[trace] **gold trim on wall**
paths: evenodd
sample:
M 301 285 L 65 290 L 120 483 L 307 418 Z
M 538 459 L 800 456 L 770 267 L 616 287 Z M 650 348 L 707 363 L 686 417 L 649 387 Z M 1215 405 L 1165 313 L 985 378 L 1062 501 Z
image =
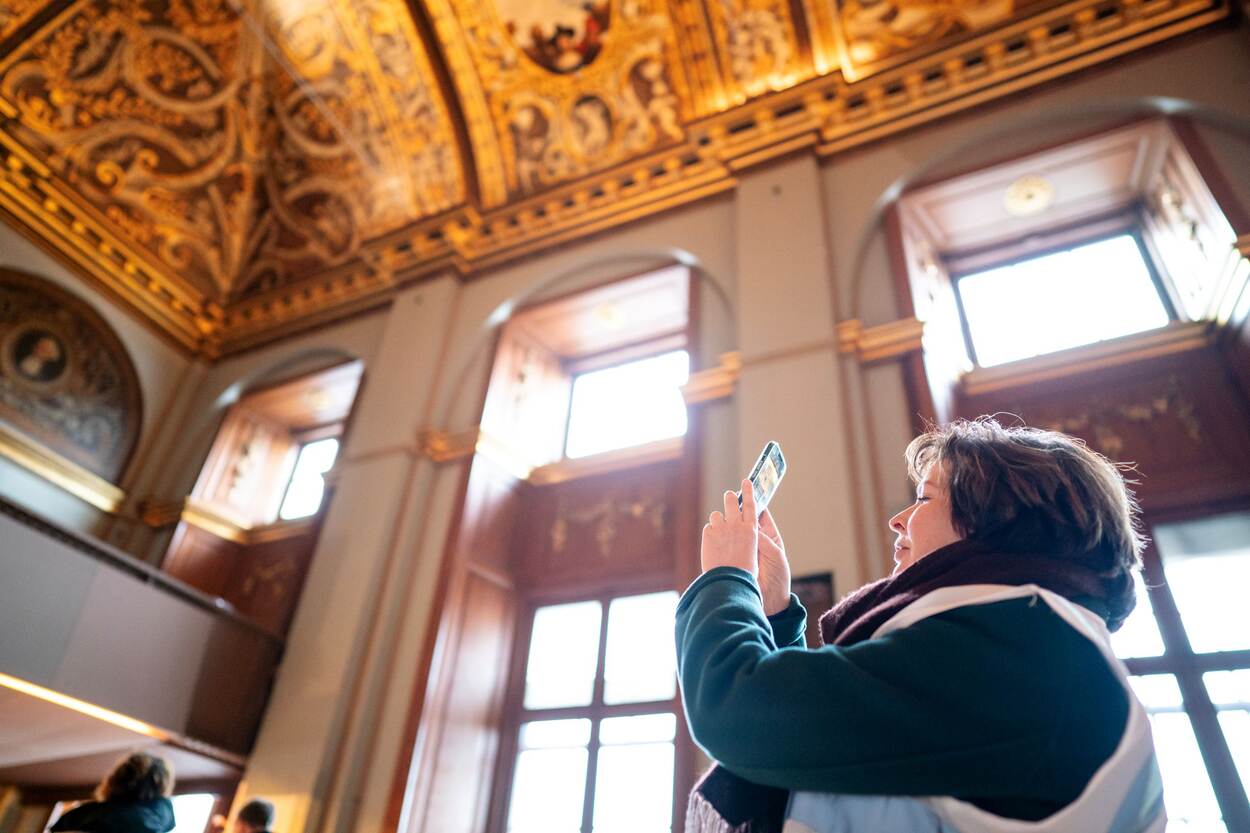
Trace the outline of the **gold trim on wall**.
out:
M 421 453 L 436 463 L 452 462 L 470 456 L 475 452 L 482 432 L 478 426 L 455 433 L 434 430 L 421 431 L 418 437 L 418 445 Z
M 536 485 L 548 485 L 674 459 L 680 457 L 684 446 L 684 437 L 677 437 L 646 444 L 576 459 L 567 459 L 533 469 L 527 480 Z
M 858 319 L 850 319 L 836 324 L 836 334 L 839 353 L 854 354 L 864 364 L 902 356 L 922 349 L 924 323 L 913 317 L 890 322 L 865 328 Z
M 1031 385 L 1053 379 L 1081 374 L 1104 368 L 1205 348 L 1212 344 L 1218 331 L 1209 321 L 1176 322 L 1159 329 L 1084 346 L 990 368 L 976 368 L 963 376 L 960 385 L 964 395 L 975 396 L 1005 389 Z
M 245 545 L 264 543 L 302 535 L 310 531 L 316 522 L 316 515 L 293 520 L 281 520 L 266 524 L 252 525 L 225 509 L 191 497 L 173 501 L 146 501 L 139 507 L 139 514 L 144 523 L 153 528 L 167 527 L 179 522 L 183 522 L 223 539 Z
M 719 365 L 690 374 L 688 382 L 680 388 L 687 407 L 727 397 L 733 394 L 743 366 L 741 354 L 735 351 L 721 354 Z
M 31 440 L 20 433 L 0 424 L 0 455 L 28 471 L 106 513 L 117 513 L 125 498 L 125 492 L 115 485 L 73 462 Z

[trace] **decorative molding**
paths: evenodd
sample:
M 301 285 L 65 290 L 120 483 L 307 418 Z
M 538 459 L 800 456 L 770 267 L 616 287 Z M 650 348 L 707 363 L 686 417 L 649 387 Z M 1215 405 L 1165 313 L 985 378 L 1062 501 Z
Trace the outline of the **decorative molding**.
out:
M 680 388 L 687 407 L 731 396 L 734 392 L 743 366 L 741 354 L 737 351 L 720 354 L 720 365 L 692 373 L 687 383 Z
M 1214 342 L 1219 330 L 1208 321 L 1178 322 L 1159 329 L 1062 351 L 991 368 L 977 368 L 962 376 L 960 386 L 964 395 L 973 396 L 1014 388 L 1023 387 L 1058 378 L 1077 375 L 1104 368 L 1206 348 Z
M 836 335 L 839 353 L 855 354 L 862 363 L 870 363 L 901 356 L 921 350 L 924 331 L 924 323 L 912 317 L 866 328 L 855 318 L 836 324 Z
M 406 224 L 368 221 L 370 207 L 331 182 L 326 199 L 352 207 L 351 244 L 321 258 L 295 222 L 295 260 L 282 243 L 280 278 L 264 279 L 253 267 L 245 295 L 212 293 L 132 234 L 131 228 L 68 182 L 61 157 L 41 163 L 16 125 L 33 114 L 0 95 L 0 207 L 100 287 L 135 310 L 174 343 L 208 360 L 245 349 L 387 302 L 396 287 L 449 270 L 467 277 L 522 256 L 735 188 L 736 172 L 814 145 L 820 155 L 834 154 L 1045 82 L 1226 19 L 1234 7 L 1216 0 L 1080 0 L 1042 8 L 1023 4 L 1015 21 L 987 29 L 974 25 L 887 57 L 884 67 L 857 64 L 854 84 L 834 64 L 846 3 L 717 0 L 715 25 L 695 2 L 638 3 L 639 17 L 612 22 L 614 42 L 578 76 L 600 78 L 603 96 L 626 95 L 610 56 L 649 45 L 634 67 L 650 60 L 670 89 L 641 101 L 653 131 L 665 137 L 622 153 L 583 155 L 585 164 L 522 184 L 516 136 L 500 134 L 522 99 L 508 100 L 508 89 L 560 104 L 550 117 L 568 128 L 546 141 L 586 148 L 593 137 L 569 110 L 580 102 L 567 75 L 546 77 L 540 90 L 530 69 L 499 71 L 500 87 L 483 75 L 486 60 L 525 60 L 469 0 L 427 0 L 426 6 L 457 88 L 474 153 L 464 156 L 476 166 L 465 177 L 480 193 L 466 196 L 468 185 L 446 182 L 433 190 L 446 195 L 411 213 Z M 741 94 L 722 55 L 674 56 L 671 39 L 693 33 L 719 49 L 709 28 L 764 9 L 785 29 L 782 16 L 808 12 L 790 23 L 809 40 L 789 57 L 804 64 L 768 77 L 771 88 L 787 87 L 732 106 Z M 382 85 L 384 69 L 376 60 L 363 70 L 365 94 L 356 109 L 381 132 L 366 139 L 383 157 L 446 143 L 413 141 L 397 108 L 405 91 Z M 342 82 L 335 56 L 347 47 L 368 55 L 375 36 L 365 19 L 335 18 L 331 41 L 306 53 L 326 59 L 324 81 Z M 413 77 L 427 74 L 409 25 L 383 33 L 389 59 L 415 60 Z M 249 41 L 220 83 L 237 92 L 237 112 L 250 112 L 244 79 L 254 44 Z M 0 76 L 29 78 L 28 64 L 47 74 L 53 57 L 30 57 L 26 46 L 0 66 Z M 437 91 L 430 88 L 412 100 L 430 101 L 432 136 L 446 133 Z M 64 25 L 92 4 L 77 4 L 48 27 Z M 224 41 L 205 46 L 220 61 L 232 57 Z M 128 179 L 110 192 L 109 200 L 133 197 Z M 476 30 L 457 15 L 476 16 L 486 41 L 467 36 Z M 153 34 L 150 24 L 113 20 L 110 24 Z M 279 115 L 286 121 L 319 118 L 307 109 Z M 277 29 L 298 40 L 303 30 L 288 21 Z M 624 35 L 632 26 L 648 36 L 633 44 Z M 424 155 L 419 175 L 438 180 Z M 263 176 L 243 161 L 240 176 Z M 234 231 L 251 227 L 230 222 L 221 227 Z
M 1204 445 L 1205 435 L 1196 404 L 1186 395 L 1177 376 L 1173 374 L 1168 377 L 1166 387 L 1151 392 L 1146 396 L 1124 402 L 1122 395 L 1109 399 L 1098 398 L 1075 414 L 1051 420 L 1042 419 L 1036 426 L 1046 429 L 1089 437 L 1096 449 L 1112 459 L 1120 459 L 1125 447 L 1123 426 L 1135 425 L 1153 428 L 1157 422 L 1171 421 L 1181 430 L 1165 434 L 1171 443 L 1184 436 L 1194 447 Z M 1024 408 L 1014 407 L 1013 412 L 1022 413 Z
M 247 543 L 250 530 L 247 522 L 220 507 L 213 506 L 191 497 L 186 497 L 179 520 L 223 539 L 242 544 Z
M 439 464 L 461 460 L 475 453 L 482 434 L 480 427 L 476 426 L 470 429 L 453 433 L 434 430 L 421 431 L 418 437 L 418 445 L 420 452 L 434 462 Z
M 550 485 L 567 481 L 675 459 L 681 456 L 685 439 L 678 437 L 639 446 L 607 452 L 577 459 L 567 459 L 533 469 L 527 479 L 535 485 Z
M 279 521 L 269 524 L 254 527 L 248 530 L 246 536 L 246 543 L 250 545 L 268 543 L 295 537 L 307 536 L 316 526 L 318 522 L 318 516 L 314 515 L 303 518 L 286 521 Z
M 143 522 L 153 528 L 162 528 L 183 522 L 223 539 L 242 545 L 265 543 L 305 535 L 318 523 L 316 515 L 289 521 L 282 520 L 266 524 L 253 525 L 223 507 L 213 505 L 189 496 L 177 501 L 144 501 L 139 508 L 139 514 Z
M 32 473 L 104 512 L 114 514 L 118 512 L 125 499 L 125 493 L 122 489 L 73 462 L 29 439 L 0 423 L 0 455 Z

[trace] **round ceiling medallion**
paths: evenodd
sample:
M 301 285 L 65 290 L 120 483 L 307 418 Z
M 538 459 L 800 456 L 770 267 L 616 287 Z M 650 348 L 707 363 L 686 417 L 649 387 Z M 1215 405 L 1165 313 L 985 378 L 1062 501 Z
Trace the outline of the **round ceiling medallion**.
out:
M 1004 207 L 1010 215 L 1023 217 L 1041 213 L 1053 204 L 1055 194 L 1053 186 L 1043 177 L 1036 175 L 1027 175 L 1018 179 L 1008 187 L 1004 196 Z

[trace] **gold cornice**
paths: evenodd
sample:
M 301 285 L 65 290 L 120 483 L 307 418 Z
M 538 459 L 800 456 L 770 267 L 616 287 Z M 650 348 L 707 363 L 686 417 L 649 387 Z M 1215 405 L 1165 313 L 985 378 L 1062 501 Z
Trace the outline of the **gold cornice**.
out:
M 211 505 L 204 501 L 189 496 L 179 500 L 145 501 L 139 506 L 139 514 L 144 523 L 153 528 L 167 527 L 179 522 L 184 522 L 216 536 L 239 544 L 246 543 L 249 530 L 247 521 L 224 508 Z
M 740 352 L 730 352 L 719 355 L 720 363 L 716 366 L 692 373 L 687 383 L 681 387 L 681 392 L 687 406 L 694 405 L 727 397 L 733 394 L 743 366 L 742 358 Z
M 1062 351 L 991 368 L 977 368 L 962 376 L 959 387 L 966 396 L 974 396 L 1006 389 L 1023 387 L 1058 378 L 1083 374 L 1110 367 L 1206 348 L 1212 344 L 1218 331 L 1209 321 L 1176 322 L 1159 329 Z
M 1085 0 L 1065 4 L 950 49 L 941 51 L 846 87 L 842 95 L 831 102 L 818 152 L 825 156 L 1023 90 L 1229 17 L 1228 5 L 1207 0 L 1176 0 L 1147 4 L 1134 0 L 1118 0 L 1112 5 Z
M 524 453 L 484 431 L 479 426 L 455 433 L 434 430 L 422 431 L 419 436 L 420 452 L 433 462 L 440 464 L 457 462 L 479 454 L 495 463 L 517 479 L 540 485 L 545 485 L 675 458 L 681 455 L 684 440 L 680 437 L 576 459 L 564 459 L 546 465 L 535 465 Z
M 838 350 L 844 354 L 855 354 L 862 363 L 870 363 L 900 356 L 921 350 L 924 327 L 923 322 L 911 317 L 866 328 L 856 318 L 841 322 L 836 327 Z
M 318 520 L 315 515 L 295 520 L 279 521 L 269 524 L 253 527 L 246 532 L 246 543 L 250 545 L 267 543 L 307 535 L 315 526 Z
M 249 527 L 245 521 L 220 507 L 212 506 L 189 496 L 185 500 L 180 520 L 221 538 L 240 544 L 247 544 Z
M 215 308 L 182 280 L 172 276 L 137 251 L 76 194 L 60 182 L 7 134 L 0 124 L 0 209 L 13 216 L 19 229 L 29 229 L 36 240 L 84 274 L 100 288 L 134 308 L 145 320 L 150 321 L 158 332 L 189 353 L 204 352 L 206 340 L 216 329 Z
M 125 498 L 125 492 L 115 485 L 73 462 L 29 439 L 20 433 L 0 423 L 0 455 L 100 510 L 109 513 L 117 513 Z
M 277 521 L 266 524 L 252 524 L 228 509 L 191 497 L 187 497 L 180 500 L 168 501 L 146 501 L 139 507 L 139 514 L 144 523 L 153 528 L 167 527 L 179 522 L 183 522 L 223 539 L 242 545 L 250 545 L 270 542 L 303 535 L 310 531 L 317 521 L 315 516 L 288 521 Z
M 678 437 L 648 444 L 576 459 L 567 459 L 533 469 L 527 479 L 535 485 L 548 485 L 664 461 L 679 458 L 683 449 L 683 438 Z
M 418 445 L 421 453 L 435 463 L 453 462 L 471 456 L 475 451 L 482 434 L 480 428 L 476 426 L 470 429 L 453 433 L 434 430 L 421 431 L 418 437 Z

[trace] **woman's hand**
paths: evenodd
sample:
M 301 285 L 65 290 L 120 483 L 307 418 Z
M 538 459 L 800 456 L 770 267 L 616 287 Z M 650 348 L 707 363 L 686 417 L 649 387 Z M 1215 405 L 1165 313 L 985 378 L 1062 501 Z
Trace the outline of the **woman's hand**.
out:
M 724 512 L 716 511 L 711 513 L 708 524 L 703 528 L 701 551 L 701 565 L 704 572 L 720 566 L 740 567 L 755 576 L 758 572 L 757 550 L 758 544 L 758 527 L 756 520 L 754 495 L 749 481 L 743 480 L 742 485 L 742 509 L 738 508 L 738 498 L 734 491 L 725 491 L 724 496 Z
M 758 538 L 758 582 L 760 586 L 766 615 L 771 616 L 788 609 L 791 590 L 791 572 L 786 555 L 783 541 L 769 510 L 765 509 L 760 518 Z

